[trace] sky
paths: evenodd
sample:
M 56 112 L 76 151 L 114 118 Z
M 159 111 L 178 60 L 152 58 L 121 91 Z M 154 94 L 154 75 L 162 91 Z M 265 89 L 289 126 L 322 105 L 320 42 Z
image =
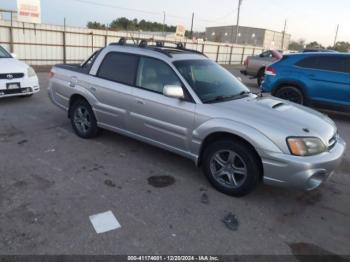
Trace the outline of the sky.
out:
M 174 1 L 158 0 L 41 0 L 42 22 L 50 24 L 63 24 L 64 16 L 69 26 L 86 26 L 88 21 L 97 21 L 105 24 L 110 23 L 113 19 L 124 16 L 128 18 L 144 19 L 159 22 L 163 22 L 163 12 L 166 12 L 166 23 L 174 25 L 183 24 L 190 31 L 192 13 L 195 12 L 194 27 L 195 31 L 204 31 L 206 27 L 236 24 L 238 0 L 178 0 Z M 317 41 L 326 46 L 333 45 L 337 25 L 340 25 L 338 41 L 350 41 L 350 28 L 346 28 L 349 23 L 350 0 L 335 0 L 331 1 L 321 0 L 243 0 L 241 8 L 241 16 L 240 25 L 264 28 L 283 32 L 285 18 L 287 21 L 287 33 L 291 34 L 293 40 L 303 39 L 308 42 Z M 0 0 L 0 9 L 16 9 L 16 0 Z

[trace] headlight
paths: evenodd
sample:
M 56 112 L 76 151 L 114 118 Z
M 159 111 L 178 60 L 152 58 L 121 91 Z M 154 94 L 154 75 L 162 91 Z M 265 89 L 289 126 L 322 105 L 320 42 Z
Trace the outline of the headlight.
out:
M 32 67 L 28 67 L 27 72 L 28 77 L 32 77 L 36 76 L 36 72 L 35 71 Z
M 296 138 L 288 138 L 287 141 L 290 150 L 293 155 L 300 156 L 311 156 L 319 154 L 325 152 L 327 148 L 326 147 L 322 141 L 318 138 L 314 138 L 310 137 L 311 138 L 294 137 Z

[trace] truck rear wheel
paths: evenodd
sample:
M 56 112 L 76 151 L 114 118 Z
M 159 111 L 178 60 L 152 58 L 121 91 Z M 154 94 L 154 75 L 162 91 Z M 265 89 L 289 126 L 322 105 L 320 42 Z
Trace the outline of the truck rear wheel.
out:
M 76 134 L 80 137 L 85 139 L 92 138 L 97 136 L 99 132 L 99 129 L 97 125 L 97 121 L 95 117 L 94 113 L 90 105 L 86 100 L 80 99 L 75 102 L 72 106 L 71 111 L 70 109 L 71 116 L 71 118 L 70 116 L 72 126 Z

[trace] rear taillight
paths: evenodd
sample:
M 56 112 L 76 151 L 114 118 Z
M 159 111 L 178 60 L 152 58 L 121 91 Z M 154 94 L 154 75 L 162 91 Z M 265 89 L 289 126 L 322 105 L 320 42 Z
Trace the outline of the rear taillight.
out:
M 277 75 L 276 69 L 271 66 L 270 66 L 268 67 L 267 67 L 265 71 L 265 75 L 276 76 L 276 73 Z
M 55 75 L 54 74 L 51 70 L 49 73 L 49 78 L 51 78 Z

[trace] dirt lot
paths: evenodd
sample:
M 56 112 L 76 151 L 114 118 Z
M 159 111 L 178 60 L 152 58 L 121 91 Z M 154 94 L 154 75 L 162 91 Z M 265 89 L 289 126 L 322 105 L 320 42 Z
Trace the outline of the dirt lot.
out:
M 28 98 L 13 98 L 0 100 L 0 246 L 0 254 L 297 254 L 301 252 L 315 254 L 326 254 L 350 255 L 350 154 L 349 149 L 342 165 L 328 183 L 315 192 L 307 193 L 271 187 L 262 185 L 256 192 L 242 199 L 231 198 L 214 190 L 193 163 L 176 155 L 107 131 L 98 138 L 90 141 L 79 139 L 73 132 L 65 113 L 51 104 L 47 96 L 47 74 L 39 73 L 42 90 L 38 95 Z M 104 234 L 96 234 L 88 216 L 109 210 L 114 213 L 122 227 Z M 337 122 L 341 134 L 350 145 L 350 116 L 331 114 L 332 118 Z M 238 222 L 238 230 L 230 230 L 222 221 L 230 213 L 234 214 Z M 168 176 L 166 187 L 158 188 L 148 179 L 153 176 Z M 254 81 L 245 79 L 249 87 L 254 87 Z

